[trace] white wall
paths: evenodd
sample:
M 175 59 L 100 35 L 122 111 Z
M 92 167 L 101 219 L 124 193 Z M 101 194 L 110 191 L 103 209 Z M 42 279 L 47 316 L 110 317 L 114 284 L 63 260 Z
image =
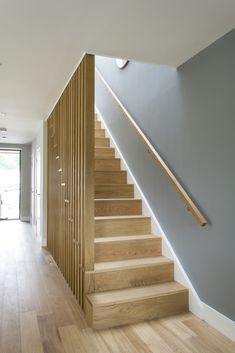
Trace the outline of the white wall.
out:
M 31 186 L 31 223 L 35 232 L 36 232 L 36 222 L 34 212 L 34 200 L 36 196 L 35 174 L 36 154 L 37 151 L 40 147 L 40 191 L 41 195 L 40 200 L 40 235 L 39 235 L 42 246 L 46 246 L 47 240 L 47 180 L 47 123 L 43 122 L 39 131 L 36 137 L 32 143 L 32 154 L 31 173 L 31 177 L 32 181 Z

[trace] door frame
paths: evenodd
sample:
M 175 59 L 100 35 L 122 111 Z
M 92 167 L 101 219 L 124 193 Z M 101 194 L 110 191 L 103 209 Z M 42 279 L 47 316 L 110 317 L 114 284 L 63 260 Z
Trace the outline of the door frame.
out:
M 21 165 L 22 149 L 18 148 L 12 148 L 6 147 L 8 148 L 1 147 L 0 149 L 0 153 L 1 151 L 5 152 L 4 151 L 18 152 L 19 154 L 19 218 L 13 219 L 0 219 L 0 221 L 4 221 L 19 220 L 21 219 L 21 201 L 22 195 L 21 197 L 22 187 L 22 182 L 21 169 Z
M 34 198 L 34 213 L 35 227 L 36 235 L 39 239 L 41 236 L 41 150 L 40 146 L 38 146 L 35 151 L 35 162 L 34 160 L 35 166 L 35 174 L 34 183 L 35 181 L 34 190 L 35 193 Z M 38 206 L 38 197 L 40 195 L 40 202 Z M 39 195 L 38 192 L 38 184 L 40 188 L 40 193 Z M 38 211 L 39 213 L 39 221 L 38 218 Z M 39 230 L 39 235 L 38 232 L 38 228 Z M 39 155 L 39 159 L 38 157 Z

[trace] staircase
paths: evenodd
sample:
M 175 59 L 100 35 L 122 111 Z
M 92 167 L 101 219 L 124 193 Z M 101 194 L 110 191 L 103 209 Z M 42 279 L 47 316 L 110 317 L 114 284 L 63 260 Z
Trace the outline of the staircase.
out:
M 85 306 L 85 314 L 88 324 L 96 329 L 102 329 L 140 321 L 172 315 L 188 311 L 188 290 L 174 280 L 174 264 L 172 260 L 162 256 L 162 249 L 161 238 L 151 234 L 151 218 L 142 214 L 142 200 L 134 198 L 134 186 L 127 183 L 127 173 L 121 169 L 120 159 L 115 158 L 115 149 L 110 147 L 110 142 L 101 126 L 101 122 L 96 119 L 95 124 L 95 264 L 94 271 L 85 272 L 86 293 Z

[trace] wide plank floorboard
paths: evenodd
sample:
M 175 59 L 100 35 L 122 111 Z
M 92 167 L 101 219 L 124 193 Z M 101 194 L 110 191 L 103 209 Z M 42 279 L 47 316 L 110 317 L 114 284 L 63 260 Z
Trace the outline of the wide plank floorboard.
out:
M 96 331 L 88 328 L 77 302 L 49 253 L 44 249 L 42 249 L 29 224 L 16 221 L 0 221 L 0 353 L 125 353 L 170 353 L 174 352 L 187 353 L 235 353 L 235 344 L 213 328 L 190 313 L 159 320 L 153 320 L 134 325 L 130 325 L 118 328 Z

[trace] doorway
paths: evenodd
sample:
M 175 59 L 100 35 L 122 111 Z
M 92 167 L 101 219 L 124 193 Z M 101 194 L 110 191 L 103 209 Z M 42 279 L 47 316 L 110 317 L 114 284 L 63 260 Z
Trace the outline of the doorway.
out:
M 37 148 L 36 152 L 35 171 L 35 175 L 36 179 L 35 181 L 36 189 L 36 193 L 35 198 L 36 196 L 35 205 L 35 211 L 36 229 L 36 233 L 39 238 L 40 236 L 40 224 L 41 220 L 40 213 L 41 195 L 40 186 L 41 180 L 40 155 L 40 148 Z
M 21 177 L 20 173 L 21 155 L 21 150 L 14 150 L 0 149 L 0 220 L 12 220 L 20 218 L 20 189 Z

